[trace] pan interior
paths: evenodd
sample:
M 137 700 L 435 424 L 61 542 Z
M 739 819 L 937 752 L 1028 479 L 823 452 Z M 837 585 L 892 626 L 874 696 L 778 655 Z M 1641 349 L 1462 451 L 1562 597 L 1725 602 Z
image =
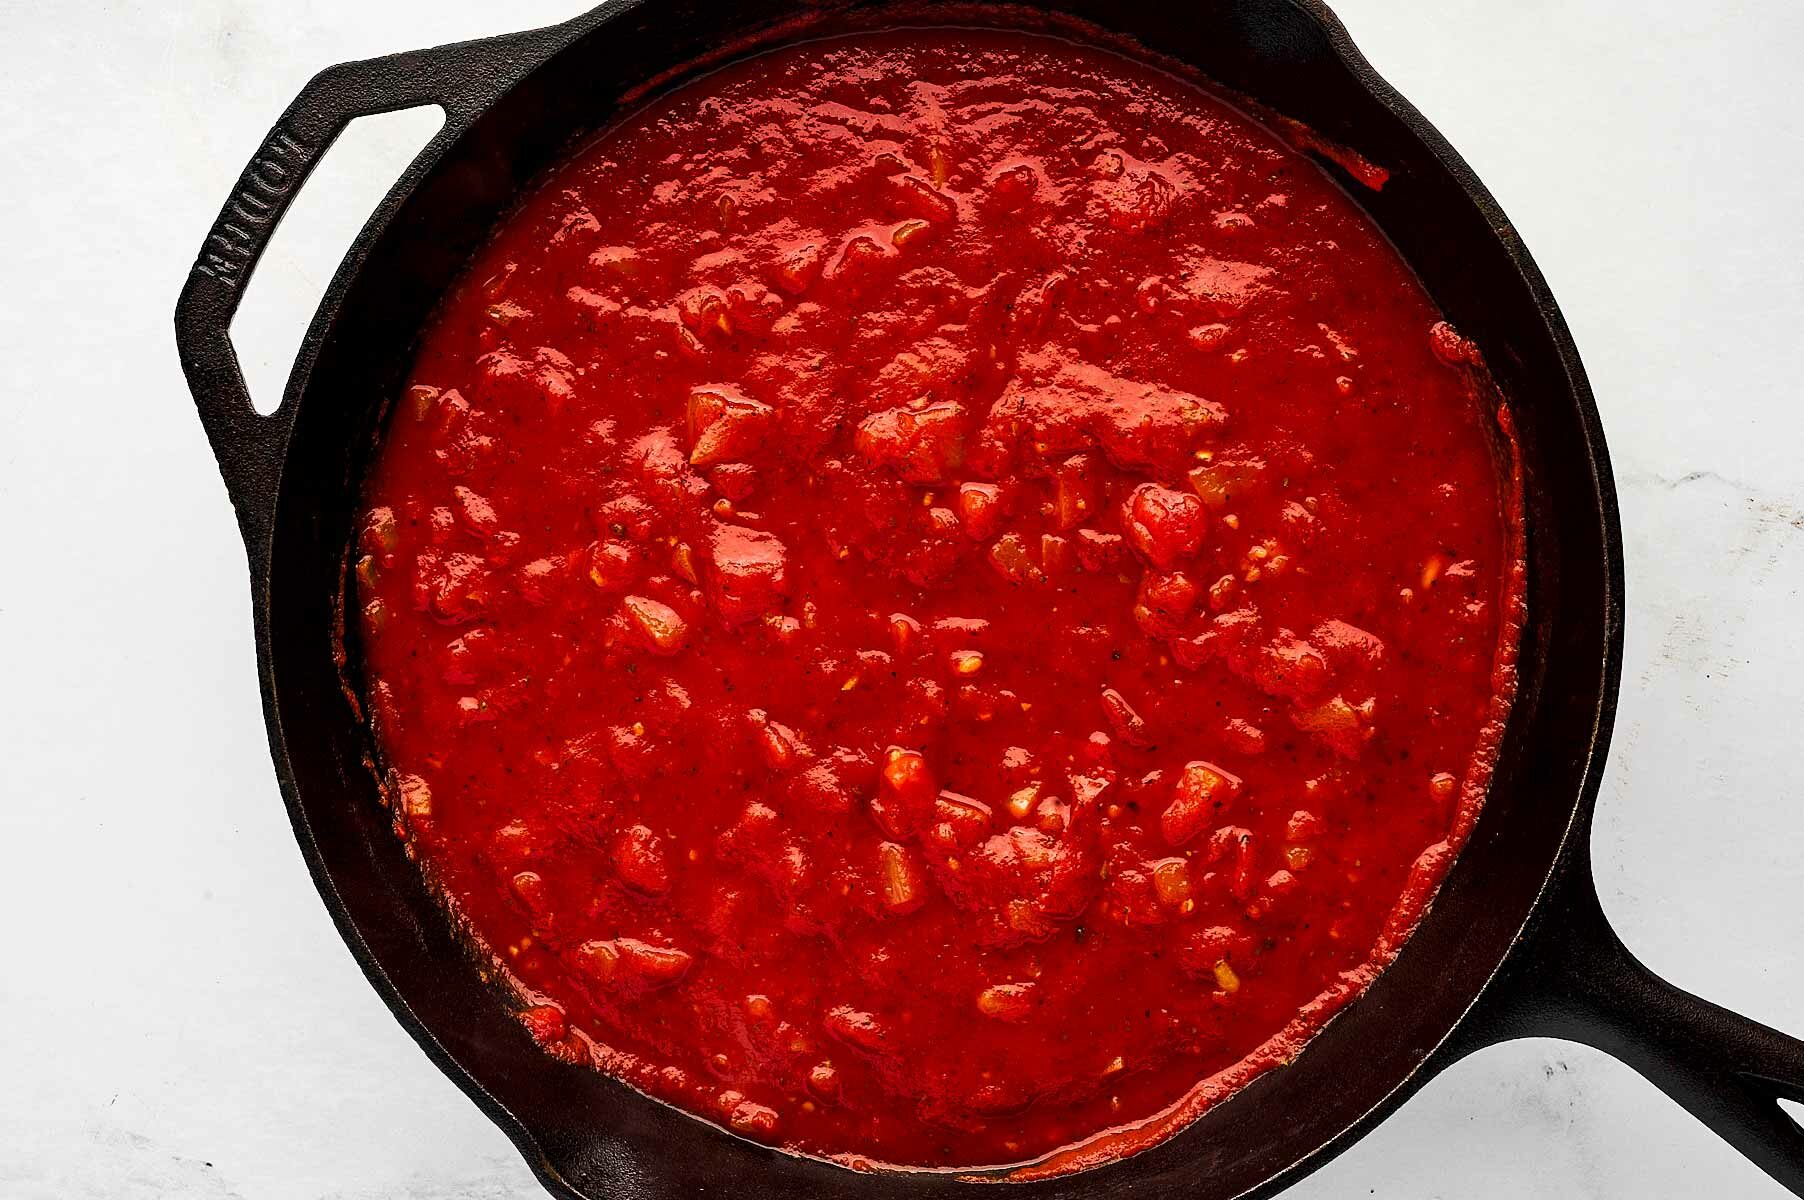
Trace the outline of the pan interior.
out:
M 799 6 L 763 0 L 723 18 L 700 3 L 610 7 L 568 27 L 569 41 L 378 213 L 361 263 L 349 262 L 328 293 L 283 478 L 263 636 L 274 748 L 298 831 L 326 898 L 378 987 L 438 1059 L 552 1175 L 583 1193 L 661 1196 L 737 1179 L 757 1195 L 913 1195 L 960 1187 L 945 1176 L 864 1176 L 748 1144 L 639 1096 L 599 1074 L 546 1060 L 483 987 L 392 833 L 365 762 L 370 748 L 333 659 L 352 511 L 384 403 L 404 378 L 418 329 L 460 267 L 535 176 L 666 68 L 794 18 Z M 1585 792 L 1594 732 L 1605 709 L 1610 645 L 1617 623 L 1610 508 L 1590 401 L 1558 316 L 1503 221 L 1462 166 L 1437 155 L 1438 140 L 1388 106 L 1340 55 L 1326 28 L 1299 6 L 1277 0 L 1224 0 L 1195 9 L 1074 3 L 1063 12 L 1139 42 L 1389 168 L 1383 191 L 1348 188 L 1414 268 L 1442 309 L 1480 344 L 1516 413 L 1523 447 L 1531 571 L 1520 691 L 1488 807 L 1427 920 L 1368 996 L 1330 1025 L 1289 1068 L 1270 1074 L 1163 1145 L 1095 1171 L 1031 1186 L 1050 1195 L 1111 1195 L 1155 1185 L 1226 1197 L 1263 1184 L 1335 1141 L 1414 1076 L 1478 994 L 1526 917 Z M 906 19 L 1046 28 L 1041 10 L 908 9 Z M 851 5 L 815 14 L 808 34 L 896 21 L 896 11 Z

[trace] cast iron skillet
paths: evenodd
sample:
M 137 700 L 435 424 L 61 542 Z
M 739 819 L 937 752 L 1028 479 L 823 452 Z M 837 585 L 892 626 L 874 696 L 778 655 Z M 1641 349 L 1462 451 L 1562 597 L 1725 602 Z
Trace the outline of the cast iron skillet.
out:
M 335 619 L 359 482 L 385 402 L 399 390 L 421 322 L 469 255 L 529 181 L 576 138 L 618 114 L 623 93 L 781 22 L 809 18 L 821 32 L 883 21 L 866 0 L 617 0 L 558 27 L 332 67 L 307 84 L 258 151 L 210 233 L 176 309 L 180 355 L 247 543 L 263 699 L 274 762 L 298 841 L 325 904 L 371 983 L 434 1062 L 510 1136 L 548 1189 L 564 1197 L 931 1197 L 969 1190 L 954 1176 L 926 1173 L 861 1174 L 749 1143 L 537 1049 L 465 956 L 392 833 L 366 763 L 368 736 L 340 686 Z M 1371 69 L 1320 0 L 1042 0 L 985 22 L 1042 28 L 1064 13 L 1127 36 L 1392 169 L 1383 191 L 1348 188 L 1400 249 L 1453 321 L 1481 345 L 1521 424 L 1532 577 L 1520 691 L 1488 806 L 1428 917 L 1394 964 L 1289 1067 L 1272 1072 L 1159 1147 L 1077 1175 L 1024 1185 L 1040 1197 L 1267 1196 L 1322 1164 L 1467 1052 L 1509 1038 L 1546 1035 L 1586 1042 L 1628 1062 L 1794 1193 L 1804 1196 L 1804 1135 L 1775 1099 L 1804 1100 L 1804 1044 L 1669 986 L 1635 961 L 1609 929 L 1594 891 L 1588 848 L 1592 810 L 1614 714 L 1622 645 L 1623 565 L 1616 497 L 1596 409 L 1567 327 L 1529 255 L 1487 191 L 1439 134 Z M 371 218 L 327 290 L 274 416 L 253 411 L 227 334 L 245 282 L 295 192 L 343 126 L 358 116 L 430 103 L 443 106 L 448 120 Z

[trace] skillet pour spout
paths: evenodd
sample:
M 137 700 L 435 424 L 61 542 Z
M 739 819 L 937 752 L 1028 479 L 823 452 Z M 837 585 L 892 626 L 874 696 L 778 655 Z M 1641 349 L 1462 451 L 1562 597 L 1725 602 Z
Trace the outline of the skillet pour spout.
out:
M 763 1197 L 922 1197 L 970 1191 L 960 1176 L 928 1171 L 859 1171 L 754 1144 L 647 1098 L 605 1075 L 544 1056 L 480 975 L 391 830 L 368 761 L 370 737 L 340 672 L 346 559 L 361 483 L 381 417 L 406 376 L 420 328 L 468 258 L 530 182 L 572 145 L 659 89 L 684 83 L 720 60 L 788 40 L 900 24 L 984 25 L 1101 39 L 1174 71 L 1198 74 L 1388 169 L 1381 191 L 1341 181 L 1408 261 L 1446 315 L 1481 346 L 1514 412 L 1522 451 L 1530 576 L 1517 697 L 1486 809 L 1431 908 L 1392 966 L 1297 1056 L 1158 1145 L 1114 1162 L 1024 1185 L 1042 1197 L 1270 1195 L 1329 1160 L 1464 1053 L 1511 1038 L 1549 1035 L 1588 1043 L 1629 1063 L 1788 1189 L 1804 1197 L 1804 1135 L 1777 1100 L 1804 1101 L 1804 1043 L 1676 989 L 1638 963 L 1607 926 L 1592 880 L 1587 840 L 1616 704 L 1623 636 L 1623 555 L 1613 480 L 1597 411 L 1569 330 L 1532 259 L 1490 194 L 1429 123 L 1370 68 L 1327 7 L 1314 0 L 1207 0 L 1191 5 L 1062 0 L 998 7 L 763 0 L 727 6 L 696 0 L 615 0 L 560 26 L 329 67 L 307 84 L 256 152 L 205 240 L 175 311 L 179 354 L 246 540 L 263 702 L 276 772 L 303 857 L 329 913 L 372 985 L 431 1059 L 514 1141 L 547 1188 L 562 1197 L 664 1197 L 736 1191 Z M 356 117 L 425 104 L 442 105 L 448 119 L 369 219 L 324 295 L 274 414 L 253 409 L 228 335 L 232 316 L 275 226 L 337 135 Z

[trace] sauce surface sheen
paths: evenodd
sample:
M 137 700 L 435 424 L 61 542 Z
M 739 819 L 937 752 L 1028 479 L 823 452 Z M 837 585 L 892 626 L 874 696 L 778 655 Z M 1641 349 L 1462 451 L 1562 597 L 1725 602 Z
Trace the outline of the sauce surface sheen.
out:
M 1367 983 L 1407 936 L 1477 813 L 1511 696 L 1522 564 L 1513 454 L 1475 360 L 1377 230 L 1315 165 L 1236 109 L 1194 87 L 1101 51 L 1027 35 L 919 30 L 797 45 L 736 65 L 663 98 L 571 157 L 502 225 L 430 326 L 370 474 L 355 563 L 365 681 L 397 828 L 463 924 L 527 997 L 521 1017 L 541 1043 L 753 1138 L 851 1162 L 953 1167 L 1026 1161 L 1136 1122 L 1152 1138 L 1277 1063 Z

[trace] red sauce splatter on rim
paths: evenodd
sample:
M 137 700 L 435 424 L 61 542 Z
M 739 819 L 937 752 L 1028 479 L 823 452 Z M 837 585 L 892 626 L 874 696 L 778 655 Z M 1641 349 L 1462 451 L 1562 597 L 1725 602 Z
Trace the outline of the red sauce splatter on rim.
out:
M 448 904 L 526 1001 L 521 1020 L 540 1043 L 755 1139 L 850 1162 L 958 1168 L 1040 1160 L 1020 1175 L 1075 1169 L 1155 1141 L 1297 1050 L 1406 940 L 1478 812 L 1512 695 L 1524 567 L 1514 446 L 1476 359 L 1376 230 L 1319 169 L 1246 115 L 1194 87 L 1101 51 L 1029 35 L 919 30 L 797 45 L 728 68 L 658 101 L 565 162 L 500 229 L 430 326 L 369 478 L 355 564 L 367 690 L 397 827 Z

